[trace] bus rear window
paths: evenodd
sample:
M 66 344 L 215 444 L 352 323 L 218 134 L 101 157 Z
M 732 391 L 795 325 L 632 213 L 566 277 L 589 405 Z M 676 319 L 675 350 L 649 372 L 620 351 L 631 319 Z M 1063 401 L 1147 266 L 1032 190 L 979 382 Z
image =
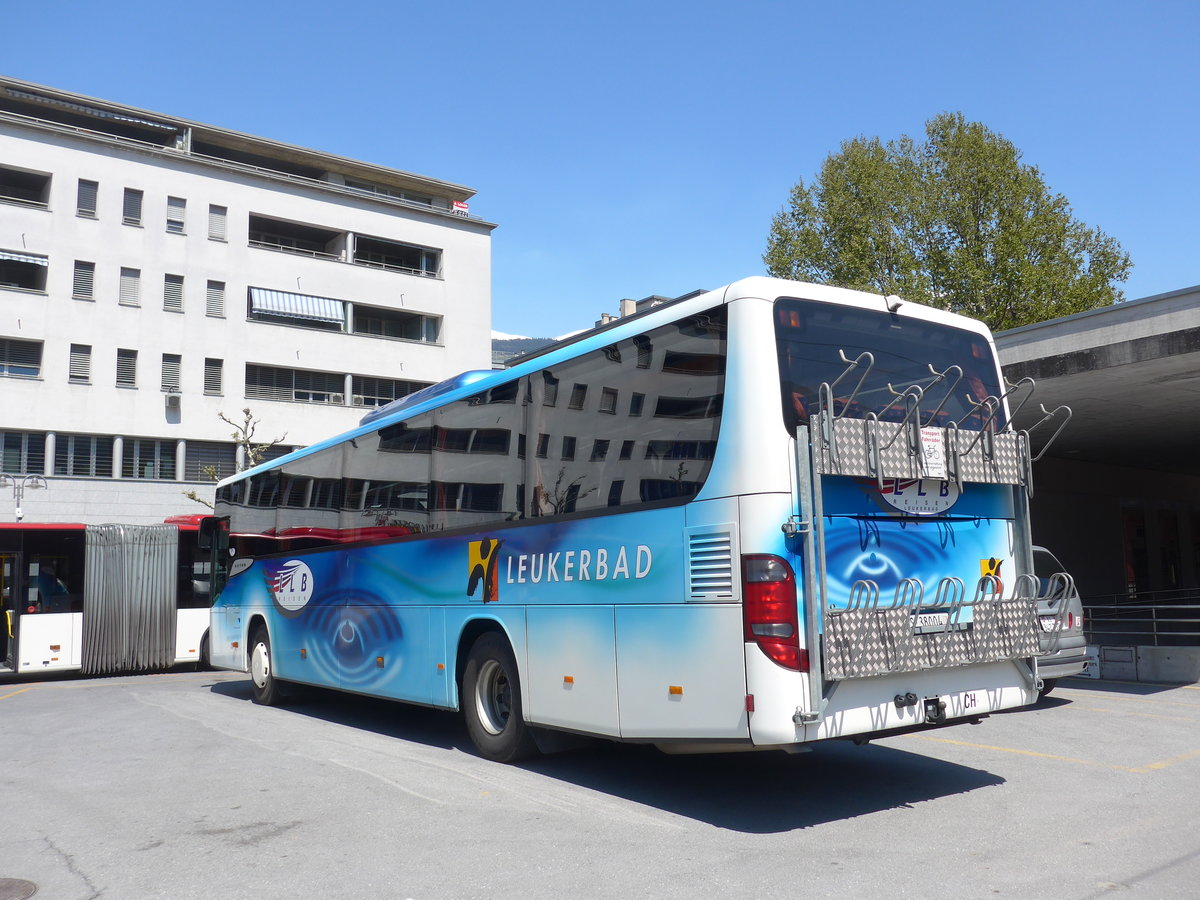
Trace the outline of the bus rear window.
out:
M 869 351 L 875 362 L 856 393 L 864 368 L 849 372 L 831 392 L 835 414 L 862 419 L 872 412 L 882 421 L 900 421 L 905 416 L 905 400 L 900 395 L 914 385 L 922 390 L 921 424 L 945 426 L 953 422 L 963 429 L 978 430 L 990 414 L 982 404 L 989 397 L 1001 396 L 996 364 L 989 343 L 978 334 L 943 325 L 904 317 L 882 310 L 876 311 L 805 300 L 781 299 L 776 302 L 775 325 L 784 417 L 790 433 L 817 411 L 820 384 L 834 384 L 849 366 L 842 361 L 839 351 L 852 361 Z M 998 429 L 1004 425 L 1002 410 L 988 426 Z

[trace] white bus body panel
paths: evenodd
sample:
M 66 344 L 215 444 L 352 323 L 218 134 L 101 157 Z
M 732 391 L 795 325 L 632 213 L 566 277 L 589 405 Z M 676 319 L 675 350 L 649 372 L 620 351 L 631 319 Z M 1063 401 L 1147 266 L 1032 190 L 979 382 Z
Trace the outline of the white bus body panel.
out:
M 18 673 L 80 669 L 82 650 L 82 613 L 76 612 L 24 614 L 20 620 Z
M 177 612 L 175 663 L 197 662 L 199 658 L 199 650 L 202 638 L 209 625 L 209 610 L 205 608 L 181 608 Z

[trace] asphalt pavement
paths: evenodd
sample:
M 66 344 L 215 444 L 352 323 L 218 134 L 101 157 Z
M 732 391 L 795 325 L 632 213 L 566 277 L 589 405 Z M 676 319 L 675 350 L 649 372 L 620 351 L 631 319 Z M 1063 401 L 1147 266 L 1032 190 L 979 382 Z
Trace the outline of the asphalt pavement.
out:
M 647 747 L 604 743 L 511 768 L 475 757 L 456 714 L 324 692 L 305 692 L 280 709 L 255 706 L 245 677 L 234 673 L 178 672 L 115 678 L 0 682 L 0 733 L 6 762 L 0 770 L 0 900 L 12 900 L 33 885 L 41 898 L 385 898 L 752 897 L 1089 898 L 1128 893 L 1154 898 L 1195 897 L 1200 883 L 1200 831 L 1194 826 L 1200 793 L 1200 688 L 1067 679 L 1037 706 L 966 725 L 857 746 L 843 742 L 819 744 L 810 752 L 677 757 Z

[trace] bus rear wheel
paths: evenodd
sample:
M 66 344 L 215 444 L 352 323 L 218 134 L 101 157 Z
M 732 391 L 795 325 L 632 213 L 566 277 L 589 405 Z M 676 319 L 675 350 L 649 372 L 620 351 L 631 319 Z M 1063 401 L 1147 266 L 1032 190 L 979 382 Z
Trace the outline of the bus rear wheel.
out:
M 258 627 L 251 641 L 249 670 L 251 677 L 254 702 L 263 705 L 277 705 L 282 697 L 279 684 L 274 677 L 269 634 L 265 627 Z
M 535 756 L 538 752 L 532 733 L 523 720 L 520 693 L 519 677 L 514 656 L 506 639 L 494 631 L 481 636 L 472 647 L 465 667 L 463 681 L 463 710 L 469 737 L 482 757 L 498 762 L 511 763 Z

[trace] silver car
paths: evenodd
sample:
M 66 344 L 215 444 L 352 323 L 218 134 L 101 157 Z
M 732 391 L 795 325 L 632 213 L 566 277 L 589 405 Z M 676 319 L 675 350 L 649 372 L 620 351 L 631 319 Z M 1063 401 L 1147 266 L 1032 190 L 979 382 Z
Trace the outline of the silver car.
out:
M 1039 583 L 1038 609 L 1040 632 L 1040 653 L 1037 666 L 1038 672 L 1043 681 L 1041 696 L 1048 694 L 1060 678 L 1079 674 L 1084 670 L 1087 659 L 1087 643 L 1083 628 L 1084 617 L 1082 603 L 1073 581 L 1065 572 L 1065 568 L 1050 551 L 1042 547 L 1033 546 L 1033 554 L 1035 574 Z

